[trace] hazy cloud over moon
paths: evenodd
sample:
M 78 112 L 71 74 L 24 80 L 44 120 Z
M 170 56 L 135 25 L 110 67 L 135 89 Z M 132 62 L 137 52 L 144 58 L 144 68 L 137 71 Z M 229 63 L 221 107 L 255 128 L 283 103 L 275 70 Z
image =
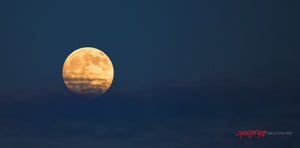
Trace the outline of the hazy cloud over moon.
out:
M 77 50 L 71 53 L 66 60 L 63 67 L 63 78 L 67 87 L 73 92 L 79 94 L 84 94 L 96 96 L 100 95 L 106 92 L 110 87 L 113 80 L 114 75 L 114 71 L 113 66 L 108 56 L 101 51 L 95 48 L 88 47 L 84 47 Z

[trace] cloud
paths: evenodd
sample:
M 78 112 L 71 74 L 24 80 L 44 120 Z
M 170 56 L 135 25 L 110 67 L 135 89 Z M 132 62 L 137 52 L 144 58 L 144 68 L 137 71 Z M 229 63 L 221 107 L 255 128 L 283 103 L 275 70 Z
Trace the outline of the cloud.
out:
M 40 147 L 47 148 L 53 147 L 60 148 L 79 148 L 83 147 L 92 148 L 104 147 L 109 148 L 127 148 L 168 147 L 179 148 L 186 147 L 188 148 L 207 147 L 283 147 L 284 144 L 289 147 L 298 147 L 299 143 L 295 142 L 297 137 L 296 133 L 299 131 L 300 120 L 298 116 L 299 112 L 298 105 L 299 105 L 298 96 L 280 92 L 267 92 L 263 93 L 250 90 L 237 93 L 234 91 L 223 91 L 213 88 L 206 89 L 192 88 L 171 88 L 155 91 L 145 91 L 137 93 L 118 93 L 114 92 L 108 93 L 96 99 L 87 98 L 67 93 L 45 93 L 29 97 L 26 101 L 16 102 L 8 104 L 0 104 L 0 113 L 1 117 L 0 128 L 0 147 L 9 147 L 16 148 L 27 147 L 36 148 Z M 238 130 L 257 129 L 261 129 L 272 130 L 291 130 L 296 135 L 288 136 L 268 136 L 258 140 L 254 138 L 249 139 L 247 138 L 240 139 L 234 135 Z

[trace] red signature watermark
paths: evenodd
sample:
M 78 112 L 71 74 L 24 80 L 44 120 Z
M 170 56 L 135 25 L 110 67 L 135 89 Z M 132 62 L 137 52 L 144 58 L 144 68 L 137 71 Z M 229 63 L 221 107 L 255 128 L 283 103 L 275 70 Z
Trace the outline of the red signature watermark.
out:
M 248 136 L 250 138 L 253 136 L 257 136 L 258 140 L 260 136 L 261 137 L 267 136 L 266 135 L 267 131 L 265 130 L 247 130 L 249 131 L 245 130 L 243 131 L 239 131 L 234 135 L 236 136 L 240 136 L 240 140 L 242 136 Z

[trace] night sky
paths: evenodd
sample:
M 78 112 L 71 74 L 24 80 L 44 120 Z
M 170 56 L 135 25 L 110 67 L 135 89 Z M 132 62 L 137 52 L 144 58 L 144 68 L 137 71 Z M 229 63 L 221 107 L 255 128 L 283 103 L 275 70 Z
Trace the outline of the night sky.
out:
M 300 37 L 299 2 L 295 0 L 248 0 L 244 1 L 234 0 L 187 0 L 183 1 L 175 0 L 83 0 L 53 0 L 49 1 L 31 0 L 1 0 L 0 5 L 0 41 L 1 45 L 0 52 L 1 79 L 0 88 L 0 148 L 7 148 L 133 148 L 177 148 L 250 147 L 287 147 L 296 148 L 300 147 L 299 138 L 300 126 L 300 68 Z M 114 66 L 115 74 L 112 86 L 105 94 L 96 98 L 75 95 L 67 89 L 62 78 L 62 69 L 64 61 L 70 53 L 81 47 L 95 47 L 106 53 L 110 58 Z M 292 135 L 268 135 L 259 139 L 235 136 L 238 130 L 258 129 L 279 132 L 292 132 Z

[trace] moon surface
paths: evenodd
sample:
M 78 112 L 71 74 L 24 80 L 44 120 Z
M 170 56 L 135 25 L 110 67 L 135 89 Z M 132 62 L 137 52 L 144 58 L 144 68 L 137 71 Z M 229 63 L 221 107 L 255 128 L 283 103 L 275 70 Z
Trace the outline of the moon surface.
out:
M 62 75 L 63 75 L 64 82 L 69 90 L 77 94 L 83 95 L 98 96 L 104 94 L 110 87 L 112 83 L 114 75 L 114 71 L 112 63 L 108 56 L 103 52 L 95 48 L 89 47 L 84 47 L 79 49 L 78 49 L 71 53 L 64 62 Z

